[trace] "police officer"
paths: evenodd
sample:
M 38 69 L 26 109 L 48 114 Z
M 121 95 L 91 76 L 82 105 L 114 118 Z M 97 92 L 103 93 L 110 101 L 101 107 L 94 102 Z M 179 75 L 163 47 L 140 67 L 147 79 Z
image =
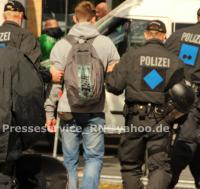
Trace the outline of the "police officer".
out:
M 62 163 L 52 158 L 44 157 L 39 155 L 27 154 L 22 156 L 22 152 L 28 149 L 37 142 L 41 134 L 39 131 L 44 132 L 45 130 L 41 127 L 45 124 L 44 105 L 44 87 L 38 73 L 33 65 L 27 57 L 18 49 L 11 47 L 6 47 L 4 48 L 0 48 L 0 58 L 3 60 L 0 65 L 0 112 L 0 184 L 0 189 L 17 188 L 18 184 L 20 189 L 24 188 L 29 189 L 35 188 L 42 189 L 53 189 L 57 187 L 60 189 L 66 189 L 66 179 L 67 177 L 66 170 L 62 164 Z
M 27 56 L 36 67 L 38 69 L 42 76 L 44 81 L 49 82 L 52 80 L 56 82 L 60 81 L 63 74 L 62 72 L 58 71 L 53 67 L 52 67 L 51 71 L 51 75 L 49 71 L 44 68 L 40 66 L 40 60 L 41 52 L 39 44 L 34 36 L 29 32 L 21 27 L 22 25 L 23 19 L 27 19 L 24 6 L 19 2 L 17 1 L 10 1 L 5 5 L 4 10 L 4 17 L 5 21 L 1 27 L 0 28 L 0 45 L 1 47 L 6 46 L 11 46 L 17 48 Z
M 180 132 L 174 145 L 172 156 L 172 166 L 173 176 L 169 188 L 170 189 L 174 188 L 178 181 L 180 175 L 183 169 L 185 169 L 187 165 L 190 165 L 190 169 L 195 180 L 196 187 L 200 189 L 200 165 L 199 161 L 200 155 L 200 148 L 199 144 L 200 140 L 199 141 L 200 135 L 200 127 L 199 123 L 200 119 L 200 113 L 199 109 L 200 105 L 197 97 L 194 108 L 192 109 L 183 125 L 180 128 Z M 199 55 L 200 47 L 200 8 L 197 12 L 198 21 L 195 25 L 185 28 L 181 29 L 172 34 L 166 42 L 166 47 L 180 58 L 184 64 L 186 78 L 192 86 L 196 92 L 198 97 L 199 96 L 200 69 L 200 53 Z
M 142 169 L 145 159 L 145 152 L 147 149 L 149 176 L 149 189 L 166 189 L 171 179 L 171 176 L 169 160 L 170 132 L 169 125 L 164 119 L 166 114 L 164 106 L 165 106 L 165 92 L 175 84 L 180 82 L 184 77 L 184 72 L 181 63 L 176 56 L 172 54 L 164 47 L 163 42 L 166 37 L 166 28 L 164 23 L 158 20 L 156 20 L 149 23 L 144 34 L 145 38 L 147 41 L 145 46 L 135 49 L 130 49 L 122 58 L 119 64 L 114 67 L 113 71 L 108 70 L 107 81 L 107 90 L 117 95 L 121 94 L 125 89 L 125 109 L 124 111 L 126 123 L 125 132 L 121 137 L 119 152 L 119 157 L 121 165 L 121 170 L 123 182 L 123 187 L 126 189 L 142 189 L 143 185 L 140 179 L 143 174 Z

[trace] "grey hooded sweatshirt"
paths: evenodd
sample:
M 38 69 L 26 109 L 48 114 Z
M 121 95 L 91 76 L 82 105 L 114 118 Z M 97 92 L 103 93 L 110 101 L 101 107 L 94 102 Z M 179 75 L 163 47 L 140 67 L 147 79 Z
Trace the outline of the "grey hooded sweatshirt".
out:
M 84 22 L 74 25 L 69 32 L 69 35 L 73 35 L 76 39 L 83 38 L 87 39 L 89 38 L 96 37 L 93 43 L 93 45 L 106 70 L 108 64 L 111 64 L 116 61 L 119 61 L 120 58 L 116 48 L 111 39 L 107 37 L 100 34 L 94 25 L 88 22 Z M 99 103 L 84 107 L 77 108 L 71 107 L 68 102 L 66 88 L 64 87 L 62 95 L 61 96 L 62 85 L 60 84 L 52 84 L 47 98 L 45 104 L 46 116 L 48 120 L 54 118 L 54 112 L 56 108 L 56 104 L 58 101 L 58 107 L 57 112 L 63 112 L 86 113 L 99 113 L 104 111 L 105 97 L 105 93 L 103 94 L 101 99 Z M 56 44 L 53 48 L 50 57 L 50 61 L 54 64 L 56 68 L 60 70 L 64 70 L 67 62 L 67 58 L 69 53 L 71 49 L 71 45 L 66 39 L 62 39 L 56 43 Z

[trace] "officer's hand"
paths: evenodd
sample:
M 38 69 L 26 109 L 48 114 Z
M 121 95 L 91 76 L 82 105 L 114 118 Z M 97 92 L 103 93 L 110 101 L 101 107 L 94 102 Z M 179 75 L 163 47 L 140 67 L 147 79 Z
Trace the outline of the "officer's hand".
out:
M 51 65 L 50 72 L 52 76 L 52 82 L 59 83 L 61 82 L 64 74 L 64 71 L 61 71 L 55 68 L 55 66 Z
M 56 119 L 49 119 L 51 120 L 47 120 L 45 125 L 47 128 L 48 132 L 53 133 L 57 132 L 56 131 L 56 121 L 57 123 Z

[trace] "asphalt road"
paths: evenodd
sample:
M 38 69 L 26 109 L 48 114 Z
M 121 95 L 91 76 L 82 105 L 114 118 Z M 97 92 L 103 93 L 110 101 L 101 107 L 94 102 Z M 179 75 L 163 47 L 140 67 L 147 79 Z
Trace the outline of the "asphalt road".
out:
M 122 187 L 121 182 L 122 182 L 121 178 L 120 169 L 120 165 L 116 155 L 116 150 L 105 150 L 107 151 L 105 156 L 104 159 L 104 163 L 103 168 L 101 174 L 101 181 L 100 188 L 98 189 L 122 189 Z M 193 179 L 188 168 L 186 168 L 181 175 L 178 186 L 177 185 L 176 189 L 195 189 Z M 78 174 L 81 180 L 83 173 L 83 168 L 84 162 L 82 157 L 80 157 L 80 161 L 79 165 Z M 42 149 L 41 146 L 36 151 L 40 153 L 44 153 L 46 155 L 52 155 L 51 151 L 45 147 L 43 148 Z M 62 154 L 59 154 L 58 157 L 59 160 L 63 162 L 63 159 Z M 142 180 L 143 180 L 144 184 L 148 183 L 147 182 L 147 177 L 144 176 Z
M 116 156 L 105 156 L 104 159 L 104 164 L 101 175 L 101 182 L 100 189 L 121 189 L 122 187 L 121 182 L 120 165 Z M 186 168 L 181 175 L 179 182 L 179 183 L 176 188 L 177 189 L 195 189 L 193 182 L 193 179 L 188 168 Z M 79 177 L 82 177 L 83 164 L 83 160 L 84 159 L 80 158 Z M 147 177 L 144 176 L 142 180 L 146 186 L 147 181 Z M 62 160 L 62 156 L 61 159 L 59 160 Z

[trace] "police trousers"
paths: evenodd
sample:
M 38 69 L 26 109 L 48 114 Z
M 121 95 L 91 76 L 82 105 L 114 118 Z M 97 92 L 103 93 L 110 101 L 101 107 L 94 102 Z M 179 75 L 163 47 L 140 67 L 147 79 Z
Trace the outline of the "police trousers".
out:
M 168 188 L 169 189 L 173 189 L 178 182 L 181 172 L 189 165 L 191 173 L 194 178 L 196 187 L 198 189 L 200 189 L 200 160 L 199 162 L 200 156 L 200 113 L 199 104 L 197 104 L 190 112 L 186 120 L 181 127 L 179 135 L 178 135 L 173 148 L 172 155 L 171 163 L 172 169 L 172 173 L 173 173 L 171 182 Z
M 126 117 L 126 131 L 122 134 L 120 142 L 119 153 L 119 158 L 121 165 L 121 171 L 123 182 L 123 189 L 142 189 L 144 188 L 141 178 L 144 174 L 142 170 L 142 167 L 145 162 L 145 157 L 147 153 L 146 161 L 148 168 L 149 173 L 147 178 L 149 179 L 147 189 L 166 189 L 169 184 L 171 179 L 171 175 L 169 154 L 171 139 L 171 137 L 168 124 L 166 123 L 164 119 L 157 123 L 157 119 L 146 117 L 142 120 L 139 115 L 130 115 Z
M 62 189 L 66 189 L 67 183 L 67 173 L 65 168 L 62 163 L 58 161 L 58 160 L 51 157 L 38 155 L 36 154 L 26 154 L 28 155 L 23 155 L 20 159 L 15 162 L 7 163 L 0 164 L 0 189 L 4 189 L 4 185 L 6 189 L 53 189 L 57 188 Z

